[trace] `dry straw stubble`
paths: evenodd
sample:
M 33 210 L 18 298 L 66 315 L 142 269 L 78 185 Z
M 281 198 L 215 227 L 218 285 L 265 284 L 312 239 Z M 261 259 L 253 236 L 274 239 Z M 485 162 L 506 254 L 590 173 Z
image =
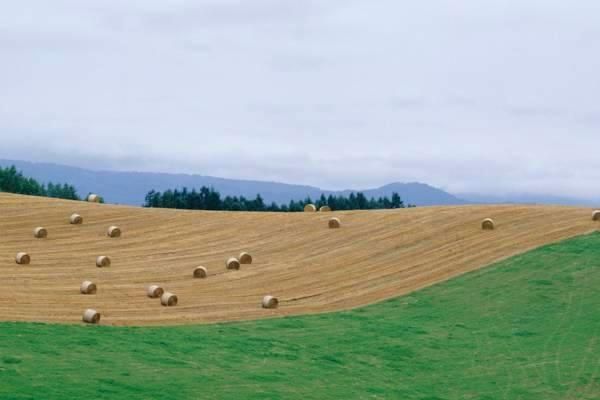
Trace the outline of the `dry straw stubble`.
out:
M 593 208 L 516 205 L 420 208 L 381 212 L 359 211 L 311 215 L 263 213 L 224 213 L 177 211 L 83 204 L 81 210 L 71 201 L 22 197 L 0 193 L 0 248 L 4 248 L 4 267 L 0 256 L 0 293 L 10 294 L 11 302 L 0 302 L 0 313 L 24 321 L 71 322 L 80 319 L 85 308 L 94 308 L 102 313 L 102 322 L 120 325 L 184 324 L 251 319 L 269 316 L 276 311 L 261 309 L 263 295 L 271 294 L 279 297 L 281 309 L 289 300 L 309 294 L 327 293 L 296 302 L 285 312 L 291 315 L 347 309 L 393 297 L 484 266 L 513 254 L 578 235 L 600 227 L 600 221 L 591 221 Z M 160 307 L 160 300 L 146 298 L 146 285 L 159 284 L 185 301 L 174 308 Z M 241 265 L 248 271 L 223 270 L 226 258 L 238 256 L 241 251 L 250 251 L 254 258 L 252 265 Z M 130 240 L 103 239 L 108 225 L 124 224 L 123 239 L 134 233 Z M 97 295 L 87 296 L 78 293 L 78 285 L 87 278 L 98 285 Z M 211 274 L 206 280 L 192 281 L 191 273 L 198 264 L 211 269 Z M 115 263 L 106 269 L 91 270 L 98 255 L 109 255 Z M 42 224 L 48 229 L 51 240 L 32 238 L 33 228 Z M 18 250 L 31 254 L 31 265 L 18 265 L 13 261 Z M 489 216 L 497 222 L 496 231 L 482 231 L 480 222 Z M 84 216 L 84 225 L 68 226 L 68 218 L 75 211 Z M 344 220 L 342 229 L 328 230 L 327 221 L 334 216 Z M 359 268 L 346 268 L 350 259 L 366 261 Z M 439 248 L 451 248 L 456 256 L 450 257 Z M 36 284 L 28 284 L 19 276 L 35 278 Z M 403 267 L 410 268 L 401 274 L 389 273 Z M 214 278 L 212 264 L 199 264 L 217 260 Z M 51 304 L 53 313 L 39 313 Z M 329 249 L 340 249 L 339 253 L 332 257 Z M 401 264 L 389 262 L 399 257 Z M 259 269 L 249 268 L 260 262 Z

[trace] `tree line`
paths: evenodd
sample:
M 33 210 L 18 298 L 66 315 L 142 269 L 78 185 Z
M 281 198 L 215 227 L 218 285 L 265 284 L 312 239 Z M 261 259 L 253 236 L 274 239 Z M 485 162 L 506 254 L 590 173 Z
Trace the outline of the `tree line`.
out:
M 26 177 L 14 166 L 4 168 L 0 167 L 0 192 L 4 192 L 28 195 L 52 197 L 73 200 L 81 200 L 74 186 L 66 184 L 55 184 L 50 182 L 46 185 L 40 183 L 34 179 Z
M 309 196 L 303 200 L 292 200 L 287 204 L 278 204 L 274 202 L 267 205 L 258 193 L 254 199 L 248 199 L 243 196 L 227 196 L 222 198 L 219 192 L 214 189 L 203 186 L 199 190 L 193 189 L 191 191 L 186 188 L 170 190 L 162 192 L 151 190 L 145 197 L 144 207 L 185 209 L 198 210 L 251 211 L 296 212 L 303 211 L 305 204 L 314 204 L 318 208 L 325 205 L 329 206 L 333 210 L 356 210 L 405 208 L 405 205 L 399 194 L 394 192 L 391 197 L 368 198 L 361 192 L 351 193 L 347 196 L 337 195 L 322 196 L 314 201 Z M 408 207 L 415 207 L 409 204 Z

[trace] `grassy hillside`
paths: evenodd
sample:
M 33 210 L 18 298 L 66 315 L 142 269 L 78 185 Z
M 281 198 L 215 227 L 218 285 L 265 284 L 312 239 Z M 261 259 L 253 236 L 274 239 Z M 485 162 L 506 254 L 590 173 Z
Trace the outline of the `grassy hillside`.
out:
M 124 398 L 294 399 L 359 398 L 411 399 L 596 399 L 600 397 L 600 234 L 595 233 L 541 248 L 409 295 L 352 311 L 240 323 L 154 328 L 49 325 L 28 323 L 0 323 L 0 399 Z

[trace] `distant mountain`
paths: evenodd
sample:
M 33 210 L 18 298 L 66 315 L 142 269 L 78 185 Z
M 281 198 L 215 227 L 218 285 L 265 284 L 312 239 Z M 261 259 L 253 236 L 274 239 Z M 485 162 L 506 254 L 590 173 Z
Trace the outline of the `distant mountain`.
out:
M 562 196 L 521 193 L 515 193 L 504 195 L 486 195 L 474 193 L 462 193 L 458 195 L 471 203 L 484 204 L 497 204 L 504 203 L 527 204 L 544 204 L 561 205 L 584 206 L 596 206 L 600 205 L 600 199 L 596 200 L 592 199 L 584 199 Z
M 399 193 L 405 203 L 409 203 L 422 206 L 433 205 L 456 205 L 467 204 L 468 202 L 442 190 L 423 183 L 413 182 L 411 183 L 391 183 L 375 189 L 371 189 L 361 190 L 368 198 L 384 196 L 390 196 L 394 192 Z M 342 191 L 332 192 L 324 191 L 326 195 L 330 193 L 348 195 L 355 190 L 344 190 Z
M 32 177 L 41 182 L 69 183 L 76 187 L 80 195 L 84 196 L 91 192 L 101 194 L 107 202 L 134 205 L 142 205 L 147 192 L 153 189 L 158 191 L 186 187 L 190 189 L 204 186 L 213 187 L 223 195 L 232 195 L 254 198 L 259 192 L 266 202 L 287 203 L 291 200 L 300 200 L 309 196 L 314 200 L 322 194 L 342 194 L 346 195 L 355 190 L 334 191 L 321 189 L 316 187 L 272 182 L 228 179 L 200 175 L 110 171 L 95 171 L 69 166 L 47 163 L 36 163 L 14 160 L 0 160 L 0 166 L 4 167 L 14 165 L 26 175 Z M 444 191 L 422 183 L 393 183 L 374 189 L 360 190 L 368 197 L 390 196 L 397 191 L 405 202 L 421 206 L 432 205 L 449 205 L 466 204 L 467 202 Z

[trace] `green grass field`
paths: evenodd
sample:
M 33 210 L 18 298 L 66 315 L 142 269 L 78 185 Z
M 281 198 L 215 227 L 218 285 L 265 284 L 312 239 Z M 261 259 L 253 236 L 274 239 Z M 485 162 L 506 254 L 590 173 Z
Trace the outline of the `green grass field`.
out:
M 72 326 L 25 323 L 0 323 L 0 399 L 75 399 L 86 398 L 159 399 L 338 399 L 342 398 L 421 399 L 600 399 L 600 232 L 539 249 L 404 297 L 347 312 L 239 323 L 156 328 L 120 328 L 97 326 Z

